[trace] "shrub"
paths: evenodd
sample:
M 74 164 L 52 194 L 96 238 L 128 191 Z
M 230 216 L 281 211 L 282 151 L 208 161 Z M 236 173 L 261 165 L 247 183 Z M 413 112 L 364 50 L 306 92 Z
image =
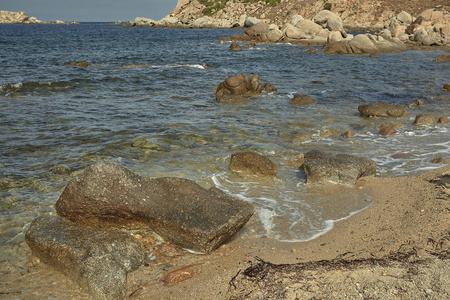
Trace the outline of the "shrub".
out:
M 332 3 L 328 2 L 324 4 L 324 9 L 327 10 L 331 10 L 332 6 Z

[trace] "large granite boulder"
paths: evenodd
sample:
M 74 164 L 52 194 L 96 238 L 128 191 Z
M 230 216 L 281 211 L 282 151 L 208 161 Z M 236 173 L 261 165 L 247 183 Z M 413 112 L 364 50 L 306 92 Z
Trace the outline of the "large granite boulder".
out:
M 384 103 L 376 103 L 374 104 L 362 105 L 358 107 L 358 111 L 360 112 L 361 116 L 372 117 L 380 117 L 378 116 L 387 117 L 402 117 L 406 116 L 407 112 L 405 107 L 396 104 Z
M 246 98 L 250 96 L 260 95 L 263 91 L 268 92 L 273 92 L 277 90 L 274 86 L 269 83 L 261 83 L 259 75 L 255 74 L 251 78 L 245 74 L 240 74 L 229 77 L 224 81 L 217 86 L 216 91 L 216 99 L 218 102 L 229 103 L 243 103 L 247 101 Z
M 191 26 L 194 28 L 207 28 L 212 26 L 212 20 L 210 17 L 206 16 L 199 18 L 192 22 Z
M 352 54 L 373 53 L 377 53 L 398 52 L 406 50 L 405 44 L 397 38 L 388 38 L 384 35 L 359 34 L 348 40 L 341 41 L 325 44 L 322 49 L 325 53 L 332 54 Z
M 310 20 L 305 19 L 297 22 L 295 26 L 296 27 L 300 29 L 311 39 L 321 32 L 323 28 L 321 26 Z
M 57 216 L 42 216 L 33 221 L 25 236 L 26 241 L 33 253 L 43 262 L 51 265 L 69 276 L 96 299 L 124 299 L 127 293 L 127 273 L 136 269 L 144 263 L 145 252 L 143 244 L 130 234 L 116 230 L 109 231 L 83 227 Z
M 167 26 L 169 27 L 178 25 L 180 22 L 180 20 L 176 17 L 166 17 L 158 21 L 156 25 L 161 26 Z
M 347 34 L 343 27 L 343 23 L 341 18 L 339 16 L 328 10 L 324 10 L 320 12 L 314 17 L 314 22 L 320 25 L 324 28 L 326 28 L 330 31 L 336 31 L 340 32 L 343 38 L 347 38 Z
M 203 253 L 207 253 L 215 249 L 230 238 L 249 220 L 254 210 L 250 204 L 223 194 L 214 193 L 203 188 L 194 182 L 186 179 L 176 178 L 148 178 L 139 176 L 116 164 L 98 163 L 87 168 L 81 178 L 70 180 L 66 187 L 55 205 L 58 214 L 81 225 L 108 226 L 148 226 L 165 239 L 183 248 Z
M 236 153 L 232 154 L 229 167 L 231 171 L 244 174 L 256 175 L 267 176 L 271 176 L 275 177 L 278 171 L 278 166 L 267 158 L 259 154 L 252 152 L 243 152 L 241 153 Z
M 153 26 L 157 24 L 157 21 L 148 18 L 140 17 L 136 17 L 134 21 L 134 24 L 137 26 Z
M 290 23 L 289 23 L 284 26 L 283 27 L 281 30 L 286 37 L 293 39 L 305 39 L 310 37 L 310 35 L 307 35 L 304 31 L 297 27 L 296 27 Z
M 248 35 L 249 36 L 254 40 L 256 40 L 262 42 L 272 42 L 274 43 L 282 41 L 284 37 L 284 35 L 282 31 L 278 29 L 278 26 L 271 24 L 269 25 L 261 21 L 256 24 L 248 29 L 244 34 Z
M 328 182 L 347 184 L 355 184 L 360 177 L 375 175 L 376 169 L 376 163 L 369 159 L 358 157 L 353 155 L 345 154 L 330 155 L 318 150 L 311 150 L 305 154 L 303 167 L 307 176 L 307 183 Z
M 260 22 L 262 21 L 258 19 L 253 17 L 246 17 L 245 21 L 244 22 L 244 27 L 251 27 L 255 25 Z

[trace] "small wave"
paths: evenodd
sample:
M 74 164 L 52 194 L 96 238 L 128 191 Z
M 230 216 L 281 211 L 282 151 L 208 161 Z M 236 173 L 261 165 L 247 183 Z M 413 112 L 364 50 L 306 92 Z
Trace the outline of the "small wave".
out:
M 23 82 L 13 83 L 9 83 L 0 85 L 0 93 L 6 96 L 19 94 L 23 94 L 32 92 L 37 91 L 59 90 L 66 89 L 72 87 L 70 83 L 63 81 L 54 82 L 48 81 L 41 81 L 37 82 L 29 82 L 21 83 Z
M 180 63 L 179 64 L 175 64 L 159 65 L 152 65 L 148 67 L 153 68 L 188 68 L 205 69 L 209 69 L 213 67 L 211 67 L 206 65 L 198 64 Z

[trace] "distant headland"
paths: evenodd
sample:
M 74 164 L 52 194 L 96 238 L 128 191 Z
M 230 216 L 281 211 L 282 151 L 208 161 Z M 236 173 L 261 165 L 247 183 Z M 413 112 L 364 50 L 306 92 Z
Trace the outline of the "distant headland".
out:
M 58 20 L 55 22 L 47 22 L 36 19 L 38 18 L 32 17 L 28 17 L 26 13 L 22 11 L 16 12 L 4 11 L 0 11 L 0 24 L 80 24 L 77 22 L 66 22 Z

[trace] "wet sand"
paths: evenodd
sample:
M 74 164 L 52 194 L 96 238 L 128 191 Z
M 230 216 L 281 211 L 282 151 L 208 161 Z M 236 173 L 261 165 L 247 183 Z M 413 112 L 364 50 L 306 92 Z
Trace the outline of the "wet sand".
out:
M 236 237 L 211 254 L 205 255 L 188 254 L 176 249 L 169 244 L 154 246 L 155 259 L 128 275 L 128 299 L 358 299 L 446 299 L 450 297 L 450 203 L 450 165 L 418 176 L 390 178 L 367 177 L 359 180 L 355 187 L 368 194 L 374 202 L 369 208 L 344 220 L 337 222 L 332 230 L 313 240 L 305 242 L 287 243 L 264 238 L 246 238 Z M 59 299 L 92 299 L 64 275 L 34 260 L 31 255 L 22 270 L 12 272 L 11 277 L 3 280 L 0 286 L 0 299 L 41 299 L 51 297 Z

